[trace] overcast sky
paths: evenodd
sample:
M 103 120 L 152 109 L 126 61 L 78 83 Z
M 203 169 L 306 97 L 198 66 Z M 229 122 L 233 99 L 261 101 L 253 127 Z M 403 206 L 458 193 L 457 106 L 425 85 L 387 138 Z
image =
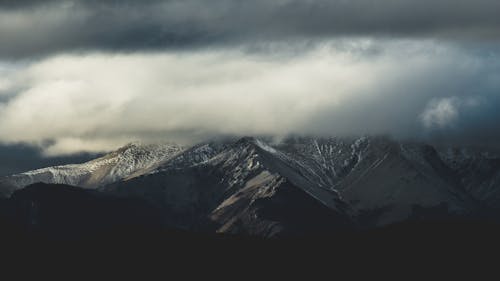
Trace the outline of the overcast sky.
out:
M 335 135 L 388 134 L 398 138 L 415 138 L 429 141 L 438 140 L 455 144 L 498 145 L 500 136 L 500 1 L 496 0 L 249 0 L 45 1 L 0 0 L 0 157 L 13 145 L 32 146 L 48 157 L 111 150 L 131 141 L 171 141 L 191 143 L 219 135 L 283 135 L 292 134 Z

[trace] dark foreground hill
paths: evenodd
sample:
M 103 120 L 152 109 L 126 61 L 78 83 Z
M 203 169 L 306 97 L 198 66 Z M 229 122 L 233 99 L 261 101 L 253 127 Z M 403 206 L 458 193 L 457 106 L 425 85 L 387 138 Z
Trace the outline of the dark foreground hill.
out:
M 500 224 L 486 220 L 452 219 L 447 217 L 424 220 L 415 217 L 404 222 L 373 229 L 364 229 L 345 227 L 327 231 L 296 234 L 269 239 L 239 234 L 216 234 L 210 231 L 200 232 L 174 229 L 165 224 L 160 211 L 143 200 L 115 197 L 111 195 L 68 186 L 37 184 L 17 192 L 9 199 L 0 201 L 0 238 L 3 242 L 2 249 L 4 255 L 11 253 L 25 257 L 25 261 L 38 258 L 45 259 L 68 257 L 82 258 L 105 262 L 132 258 L 161 256 L 165 261 L 173 259 L 177 262 L 218 266 L 230 263 L 256 262 L 265 264 L 302 263 L 307 264 L 312 261 L 327 263 L 340 259 L 344 261 L 354 259 L 358 261 L 369 259 L 379 259 L 387 255 L 393 258 L 423 256 L 427 259 L 435 259 L 441 256 L 471 258 L 470 253 L 483 256 L 500 249 Z

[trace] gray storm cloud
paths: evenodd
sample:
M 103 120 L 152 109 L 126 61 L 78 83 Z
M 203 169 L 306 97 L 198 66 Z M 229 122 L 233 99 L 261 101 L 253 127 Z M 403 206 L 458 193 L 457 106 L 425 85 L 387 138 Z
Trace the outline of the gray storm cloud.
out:
M 37 57 L 61 52 L 94 50 L 125 51 L 198 48 L 257 42 L 282 41 L 299 39 L 312 40 L 337 36 L 429 37 L 468 41 L 481 40 L 498 41 L 500 34 L 500 2 L 496 0 L 359 0 L 355 1 L 337 0 L 257 0 L 253 1 L 233 0 L 213 0 L 208 3 L 204 0 L 132 1 L 69 1 L 4 1 L 0 2 L 0 57 L 11 59 L 26 57 Z
M 494 143 L 498 138 L 500 69 L 499 51 L 484 52 L 430 41 L 352 39 L 321 42 L 301 52 L 280 44 L 271 48 L 277 52 L 256 53 L 233 49 L 203 50 L 188 52 L 135 53 L 131 54 L 90 53 L 83 55 L 60 55 L 22 65 L 4 66 L 6 83 L 0 93 L 16 93 L 0 104 L 0 141 L 6 143 L 29 143 L 43 146 L 46 154 L 53 155 L 87 151 L 109 150 L 132 140 L 152 141 L 169 140 L 180 142 L 193 142 L 219 135 L 272 135 L 303 134 L 330 135 L 389 134 L 403 138 L 420 138 L 445 135 L 454 137 L 453 141 L 459 142 L 466 139 Z

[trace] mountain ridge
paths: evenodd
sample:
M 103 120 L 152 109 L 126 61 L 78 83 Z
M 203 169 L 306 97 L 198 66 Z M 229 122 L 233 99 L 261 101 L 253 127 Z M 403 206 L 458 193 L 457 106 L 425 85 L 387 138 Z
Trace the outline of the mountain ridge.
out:
M 500 192 L 500 157 L 492 153 L 483 152 L 471 154 L 459 149 L 453 151 L 421 143 L 399 142 L 386 137 L 335 138 L 291 137 L 276 141 L 264 138 L 246 137 L 238 139 L 229 139 L 200 143 L 187 148 L 171 144 L 155 145 L 133 144 L 82 165 L 104 167 L 80 173 L 81 165 L 72 165 L 47 168 L 55 174 L 74 169 L 75 173 L 59 177 L 48 177 L 40 170 L 0 179 L 0 186 L 5 195 L 23 188 L 22 184 L 38 181 L 74 185 L 123 197 L 142 198 L 165 214 L 165 223 L 172 227 L 213 231 L 223 233 L 246 233 L 263 236 L 278 236 L 284 233 L 297 233 L 323 229 L 333 230 L 339 227 L 377 227 L 404 221 L 412 217 L 453 216 L 474 216 L 486 209 L 495 211 Z M 15 189 L 4 186 L 16 176 L 21 179 Z M 110 160 L 115 166 L 110 169 L 106 164 L 96 165 Z

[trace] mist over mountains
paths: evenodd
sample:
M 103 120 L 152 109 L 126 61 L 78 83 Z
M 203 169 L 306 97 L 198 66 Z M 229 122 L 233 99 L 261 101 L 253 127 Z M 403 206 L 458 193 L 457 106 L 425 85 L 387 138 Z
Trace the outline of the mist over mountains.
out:
M 390 135 L 401 140 L 410 139 L 461 146 L 474 145 L 498 147 L 498 92 L 500 72 L 498 50 L 492 46 L 472 46 L 468 48 L 453 43 L 430 40 L 362 38 L 340 38 L 320 42 L 302 43 L 271 43 L 253 51 L 240 47 L 229 49 L 206 49 L 189 52 L 110 54 L 105 53 L 61 54 L 22 63 L 6 63 L 0 83 L 0 114 L 0 142 L 6 144 L 22 143 L 40 148 L 48 156 L 70 155 L 83 152 L 98 153 L 115 149 L 133 140 L 152 143 L 167 140 L 189 145 L 223 135 L 270 135 L 282 137 L 292 134 L 343 137 L 355 135 Z

